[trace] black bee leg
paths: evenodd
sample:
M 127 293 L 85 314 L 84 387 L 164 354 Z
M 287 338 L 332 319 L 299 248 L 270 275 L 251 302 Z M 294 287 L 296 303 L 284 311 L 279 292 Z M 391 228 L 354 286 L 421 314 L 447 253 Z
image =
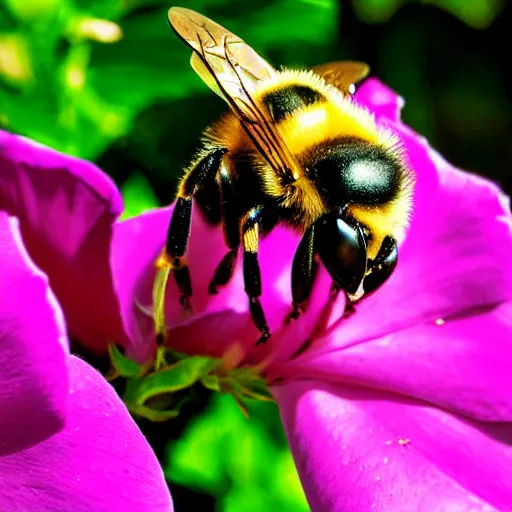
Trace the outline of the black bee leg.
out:
M 259 239 L 259 227 L 261 220 L 262 207 L 255 207 L 250 210 L 245 218 L 242 227 L 242 231 L 244 254 L 244 259 L 243 263 L 245 290 L 249 298 L 250 312 L 254 324 L 262 335 L 256 344 L 264 344 L 271 336 L 264 312 L 259 299 L 262 293 L 261 282 L 261 274 L 257 256 Z
M 208 292 L 212 295 L 218 293 L 217 288 L 228 283 L 232 276 L 237 257 L 238 250 L 240 243 L 240 222 L 235 207 L 234 193 L 233 186 L 229 172 L 223 161 L 219 173 L 219 184 L 221 195 L 221 207 L 223 223 L 224 237 L 229 250 L 218 265 L 213 278 L 209 285 Z
M 189 299 L 192 295 L 192 287 L 189 270 L 184 257 L 189 242 L 192 208 L 192 201 L 196 193 L 205 181 L 216 174 L 221 164 L 223 156 L 227 150 L 223 148 L 218 148 L 208 153 L 197 161 L 180 184 L 177 201 L 169 227 L 164 251 L 161 260 L 172 269 L 177 284 L 181 293 L 180 301 L 185 308 L 189 308 Z
M 292 295 L 293 301 L 292 310 L 285 320 L 287 324 L 293 319 L 297 319 L 305 309 L 305 304 L 311 293 L 316 275 L 318 266 L 315 260 L 314 241 L 314 224 L 307 229 L 296 251 L 292 266 Z
M 368 260 L 368 270 L 363 281 L 363 288 L 365 296 L 376 290 L 378 288 L 390 277 L 398 261 L 398 252 L 396 242 L 394 238 L 390 236 L 386 236 L 383 241 L 376 257 L 374 260 Z
M 346 295 L 347 300 L 343 318 L 347 318 L 353 315 L 356 311 L 356 305 L 362 300 L 380 287 L 390 276 L 396 266 L 398 254 L 397 250 L 396 241 L 391 236 L 386 236 L 383 241 L 375 260 L 368 259 L 367 266 L 367 271 L 363 280 L 363 294 L 356 299 L 347 294 Z

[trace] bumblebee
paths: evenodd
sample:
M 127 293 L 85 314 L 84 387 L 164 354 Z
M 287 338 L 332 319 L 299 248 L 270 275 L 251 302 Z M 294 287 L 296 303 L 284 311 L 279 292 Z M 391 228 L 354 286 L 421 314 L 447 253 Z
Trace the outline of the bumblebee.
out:
M 181 39 L 192 49 L 191 66 L 209 87 L 227 102 L 231 110 L 204 131 L 202 148 L 181 181 L 165 245 L 159 264 L 173 273 L 181 294 L 181 303 L 189 308 L 192 288 L 186 257 L 194 200 L 212 223 L 221 223 L 228 250 L 213 275 L 209 288 L 211 295 L 230 281 L 242 245 L 244 283 L 254 324 L 261 334 L 258 343 L 264 343 L 271 335 L 260 300 L 262 287 L 258 256 L 258 241 L 280 222 L 302 235 L 292 263 L 292 304 L 289 318 L 298 318 L 305 308 L 313 286 L 319 262 L 324 264 L 337 290 L 344 290 L 350 301 L 354 302 L 377 289 L 391 274 L 397 263 L 397 245 L 403 236 L 411 209 L 413 176 L 405 163 L 399 141 L 388 131 L 378 128 L 370 114 L 351 100 L 354 84 L 368 75 L 368 65 L 355 62 L 340 62 L 319 66 L 309 71 L 276 70 L 238 37 L 209 19 L 191 10 L 176 7 L 169 10 L 170 25 Z

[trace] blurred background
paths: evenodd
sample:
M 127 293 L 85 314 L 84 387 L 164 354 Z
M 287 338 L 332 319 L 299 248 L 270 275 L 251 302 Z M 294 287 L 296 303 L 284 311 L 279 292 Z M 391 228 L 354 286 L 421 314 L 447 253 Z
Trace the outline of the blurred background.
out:
M 179 176 L 196 149 L 200 133 L 225 107 L 189 68 L 190 52 L 168 28 L 166 10 L 173 4 L 165 0 L 0 0 L 0 128 L 25 135 L 67 153 L 97 162 L 118 183 L 126 202 L 126 217 L 172 201 Z M 511 5 L 504 0 L 259 0 L 254 2 L 235 0 L 183 0 L 179 5 L 197 10 L 237 33 L 275 66 L 306 67 L 331 60 L 354 59 L 369 62 L 373 72 L 406 99 L 402 118 L 456 165 L 489 177 L 512 193 L 512 75 L 506 67 L 512 27 Z M 274 404 L 253 404 L 248 421 L 229 396 L 212 396 L 200 390 L 195 401 L 185 407 L 179 419 L 163 424 L 139 423 L 160 459 L 173 494 L 177 512 L 196 508 L 203 511 L 308 511 Z

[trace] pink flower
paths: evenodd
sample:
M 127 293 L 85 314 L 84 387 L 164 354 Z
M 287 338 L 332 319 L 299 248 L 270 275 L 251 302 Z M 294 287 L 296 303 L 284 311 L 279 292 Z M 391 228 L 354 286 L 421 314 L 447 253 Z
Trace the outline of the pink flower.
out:
M 81 360 L 69 354 L 69 345 L 63 313 L 46 275 L 34 263 L 26 249 L 17 219 L 0 210 L 0 366 L 0 490 L 0 511 L 5 512 L 61 512 L 172 511 L 172 502 L 160 467 L 153 452 L 115 392 L 99 373 Z M 28 181 L 21 177 L 18 188 L 10 187 L 10 169 L 4 159 L 9 150 L 6 141 L 24 146 L 28 154 L 35 146 L 31 142 L 0 133 L 0 179 L 2 183 L 2 209 L 6 193 L 27 201 L 27 210 L 40 225 L 55 228 L 56 236 L 47 241 L 49 246 L 57 240 L 78 241 L 87 239 L 88 231 L 80 228 L 79 219 L 63 217 L 59 227 L 72 225 L 75 229 L 70 233 L 59 230 L 58 217 L 54 218 L 41 206 L 47 201 L 51 178 L 34 195 Z M 73 207 L 87 215 L 93 214 L 89 204 L 84 200 L 79 187 L 71 187 L 64 181 L 62 187 L 73 200 Z M 70 204 L 63 195 L 59 205 Z M 77 253 L 70 250 L 67 255 L 71 257 Z
M 307 313 L 287 328 L 282 323 L 291 306 L 290 265 L 299 238 L 283 229 L 277 229 L 260 244 L 263 290 L 262 302 L 273 336 L 264 347 L 254 345 L 259 336 L 249 320 L 240 267 L 231 284 L 214 297 L 207 296 L 208 283 L 225 250 L 219 230 L 209 229 L 195 214 L 188 257 L 193 281 L 195 317 L 183 321 L 174 282 L 168 284 L 167 309 L 168 341 L 176 350 L 225 358 L 227 365 L 257 365 L 272 386 L 306 494 L 313 511 L 427 511 L 510 510 L 512 506 L 512 265 L 512 218 L 506 197 L 493 183 L 453 168 L 422 139 L 399 121 L 401 98 L 375 80 L 367 80 L 356 95 L 356 101 L 372 110 L 378 123 L 390 127 L 403 141 L 411 168 L 416 172 L 415 209 L 409 233 L 399 252 L 399 263 L 388 283 L 357 306 L 355 314 L 341 320 L 345 299 L 339 298 L 330 312 L 327 305 L 330 281 L 325 271 L 318 281 Z M 120 224 L 114 229 L 113 266 L 124 321 L 136 355 L 154 343 L 153 322 L 134 302 L 150 307 L 154 260 L 163 243 L 170 211 L 163 209 Z
M 374 113 L 376 120 L 402 138 L 410 166 L 416 174 L 415 207 L 409 234 L 399 250 L 399 263 L 391 278 L 373 295 L 363 300 L 351 316 L 343 319 L 344 299 L 328 304 L 330 280 L 322 269 L 306 314 L 288 326 L 282 325 L 291 305 L 290 266 L 299 238 L 282 228 L 275 229 L 260 245 L 263 288 L 262 302 L 273 336 L 265 346 L 255 346 L 258 335 L 250 320 L 240 267 L 229 285 L 211 298 L 207 292 L 209 280 L 226 250 L 219 229 L 209 227 L 195 214 L 188 257 L 194 286 L 194 316 L 184 319 L 174 282 L 169 282 L 166 305 L 169 344 L 176 350 L 222 358 L 226 367 L 253 365 L 272 385 L 308 499 L 314 511 L 508 510 L 512 508 L 512 336 L 512 218 L 506 198 L 493 183 L 455 169 L 399 120 L 400 98 L 376 80 L 366 80 L 354 99 Z M 89 185 L 108 207 L 83 219 L 96 219 L 96 234 L 84 245 L 97 257 L 81 259 L 88 279 L 70 281 L 82 300 L 75 302 L 57 294 L 66 314 L 75 313 L 70 328 L 77 337 L 99 350 L 109 338 L 120 342 L 131 356 L 142 361 L 155 351 L 154 323 L 150 313 L 156 259 L 164 243 L 171 209 L 165 208 L 117 224 L 118 207 L 112 208 L 112 192 L 91 169 Z M 45 271 L 58 282 L 59 270 L 50 265 L 50 255 L 68 251 L 49 228 L 45 233 L 47 257 Z M 40 233 L 41 228 L 12 191 L 7 199 L 19 209 L 22 231 Z M 29 177 L 36 164 L 25 156 L 17 160 L 10 157 L 12 182 L 19 183 L 20 166 Z M 42 259 L 38 236 L 34 235 L 31 256 Z M 75 161 L 62 157 L 62 170 L 79 166 Z M 55 172 L 55 164 L 40 163 L 46 174 Z M 64 210 L 73 201 L 47 202 Z M 35 195 L 40 188 L 30 177 L 26 179 Z M 98 302 L 90 303 L 82 299 L 95 291 Z M 64 273 L 74 262 L 62 257 Z M 55 197 L 57 185 L 45 195 Z M 68 171 L 69 181 L 80 179 Z M 103 317 L 97 309 L 112 312 Z M 75 279 L 76 267 L 67 274 Z M 81 243 L 74 254 L 81 254 Z

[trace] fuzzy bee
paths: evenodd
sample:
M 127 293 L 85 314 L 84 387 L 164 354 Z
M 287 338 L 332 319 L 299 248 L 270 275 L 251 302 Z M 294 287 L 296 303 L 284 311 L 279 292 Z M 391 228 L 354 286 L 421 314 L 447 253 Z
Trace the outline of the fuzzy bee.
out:
M 208 292 L 213 294 L 230 280 L 241 245 L 243 252 L 243 273 L 252 319 L 261 336 L 258 342 L 265 342 L 271 335 L 260 300 L 262 286 L 258 257 L 258 240 L 281 222 L 302 235 L 292 265 L 292 304 L 289 318 L 297 318 L 304 309 L 312 289 L 319 261 L 323 263 L 337 288 L 345 291 L 349 300 L 355 301 L 378 288 L 391 274 L 397 263 L 397 243 L 402 238 L 411 207 L 413 178 L 404 161 L 398 140 L 387 131 L 377 127 L 371 115 L 352 101 L 353 85 L 369 73 L 368 65 L 355 62 L 340 62 L 319 66 L 310 71 L 276 70 L 238 37 L 209 19 L 191 10 L 176 7 L 169 10 L 169 21 L 175 32 L 193 50 L 191 65 L 204 82 L 229 104 L 231 110 L 204 131 L 202 148 L 181 181 L 160 265 L 171 269 L 180 290 L 182 304 L 187 308 L 192 294 L 191 278 L 186 262 L 193 202 L 199 206 L 211 223 L 221 223 L 228 249 L 212 277 Z

